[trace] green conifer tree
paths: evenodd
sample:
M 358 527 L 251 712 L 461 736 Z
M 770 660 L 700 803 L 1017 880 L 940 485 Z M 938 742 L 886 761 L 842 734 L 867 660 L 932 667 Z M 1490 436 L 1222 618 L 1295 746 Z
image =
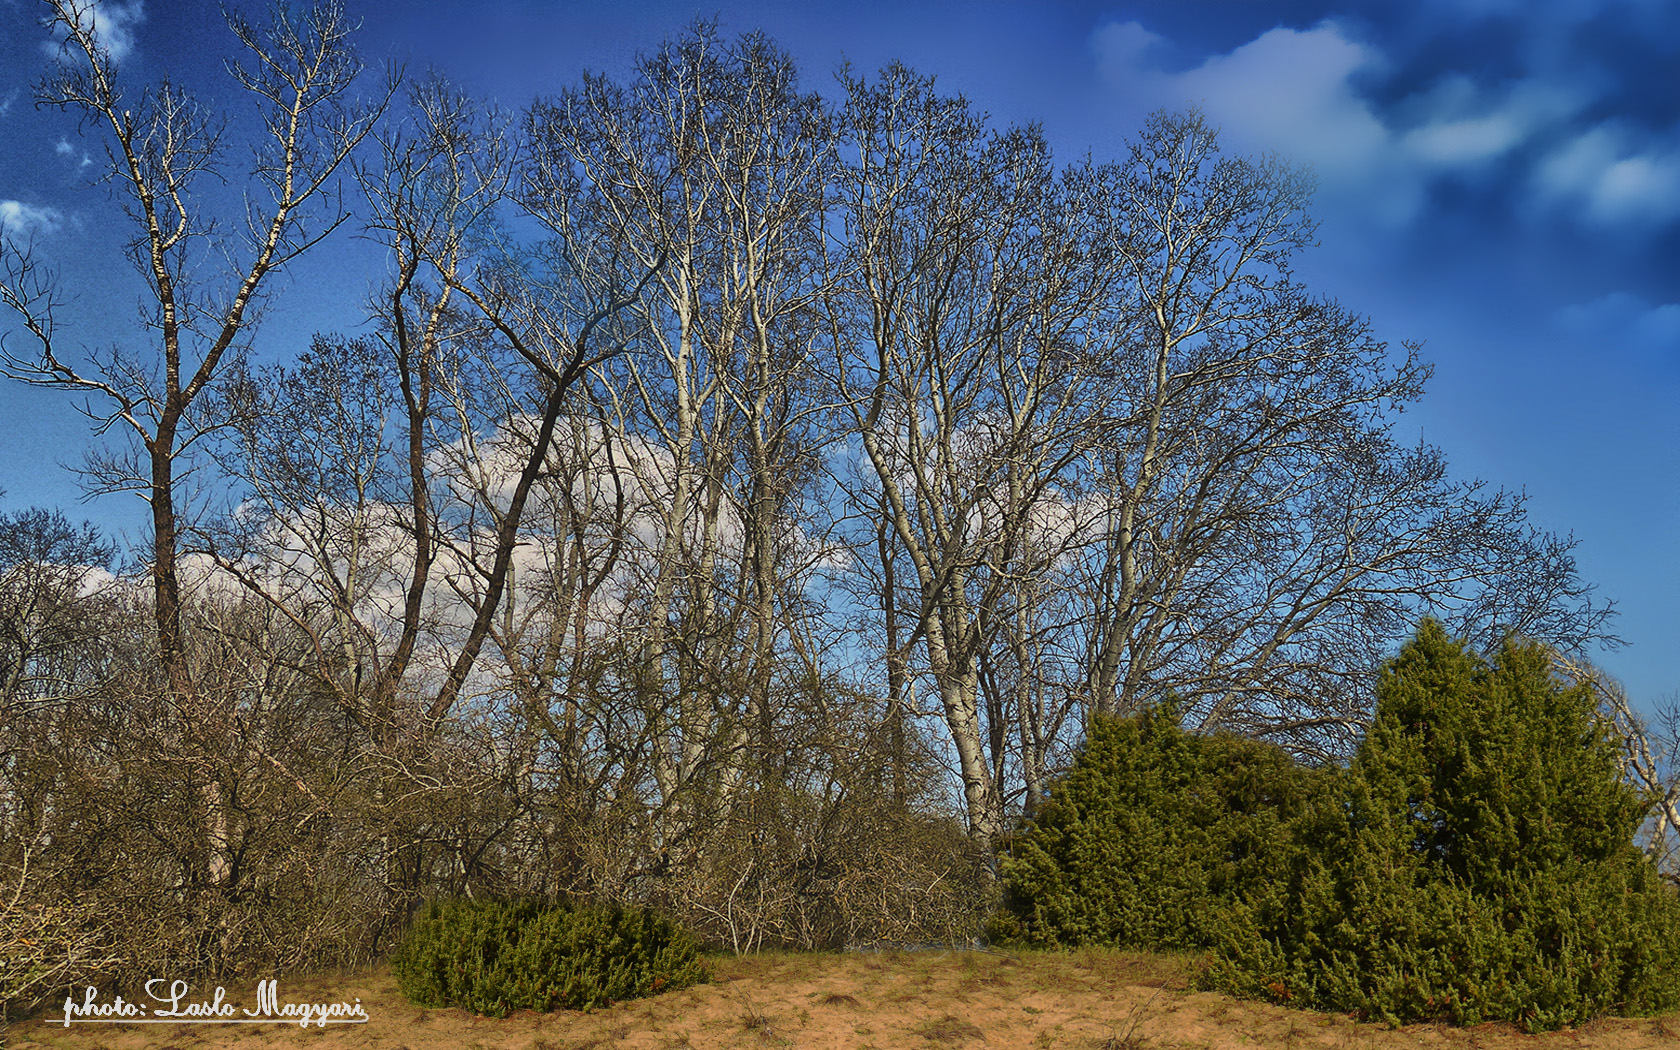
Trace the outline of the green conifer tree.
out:
M 1095 718 L 1070 770 L 1051 787 L 1050 799 L 1004 856 L 1005 910 L 993 927 L 995 937 L 1046 946 L 1100 945 L 1172 949 L 1203 946 L 1231 902 L 1247 894 L 1251 886 L 1281 876 L 1288 859 L 1288 822 L 1301 807 L 1313 775 L 1282 750 L 1254 740 L 1227 735 L 1201 736 L 1184 732 L 1173 709 L 1163 707 L 1132 718 Z
M 1462 1025 L 1503 1018 L 1535 1031 L 1578 1023 L 1599 1014 L 1652 1012 L 1680 1004 L 1674 964 L 1680 957 L 1680 904 L 1632 841 L 1643 811 L 1636 793 L 1618 777 L 1617 746 L 1597 717 L 1591 690 L 1559 682 L 1543 647 L 1512 639 L 1489 664 L 1429 620 L 1381 676 L 1375 720 L 1336 798 L 1296 826 L 1302 844 L 1289 878 L 1239 904 L 1219 933 L 1219 952 L 1208 982 L 1230 991 L 1401 1022 L 1440 1017 Z

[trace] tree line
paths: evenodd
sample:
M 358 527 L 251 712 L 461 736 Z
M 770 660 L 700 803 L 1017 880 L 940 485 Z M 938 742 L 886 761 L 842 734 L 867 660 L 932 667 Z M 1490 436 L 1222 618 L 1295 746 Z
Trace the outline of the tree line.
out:
M 1042 802 L 1093 715 L 1137 713 L 1170 699 L 1187 728 L 1265 738 L 1314 763 L 1346 758 L 1367 723 L 1380 661 L 1426 612 L 1482 646 L 1516 631 L 1578 658 L 1609 629 L 1563 538 L 1529 522 L 1520 495 L 1453 477 L 1439 448 L 1405 439 L 1396 422 L 1430 375 L 1419 348 L 1381 342 L 1366 319 L 1297 282 L 1291 260 L 1313 243 L 1310 175 L 1280 160 L 1227 156 L 1199 113 L 1155 114 L 1115 160 L 1056 161 L 1039 127 L 1007 127 L 900 64 L 812 90 L 773 40 L 697 23 L 617 76 L 595 73 L 514 113 L 470 98 L 439 75 L 367 74 L 341 5 L 231 21 L 230 105 L 124 77 L 86 0 L 49 0 L 59 54 L 37 98 L 101 136 L 147 310 L 129 339 L 107 350 L 71 339 L 47 244 L 0 232 L 5 368 L 12 379 L 75 392 L 105 443 L 82 467 L 90 491 L 140 493 L 152 526 L 134 572 L 100 536 L 44 511 L 0 522 L 1 867 L 12 877 L 11 926 L 50 932 L 75 968 L 175 959 L 202 969 L 375 954 L 422 897 L 515 891 L 661 906 L 733 948 L 962 937 L 978 928 L 999 840 Z M 287 348 L 257 342 L 260 309 L 295 260 L 356 233 L 387 262 L 363 327 Z

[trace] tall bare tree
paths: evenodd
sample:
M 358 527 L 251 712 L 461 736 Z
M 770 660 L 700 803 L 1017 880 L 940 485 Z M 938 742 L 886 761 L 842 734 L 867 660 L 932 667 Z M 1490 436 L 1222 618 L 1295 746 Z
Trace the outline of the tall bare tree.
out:
M 1363 724 L 1372 668 L 1423 612 L 1456 616 L 1461 628 L 1541 630 L 1547 641 L 1574 646 L 1600 635 L 1605 610 L 1593 607 L 1567 556 L 1568 544 L 1528 526 L 1520 498 L 1451 480 L 1439 450 L 1401 445 L 1392 436 L 1394 413 L 1420 396 L 1429 371 L 1413 348 L 1395 360 L 1363 320 L 1293 282 L 1290 257 L 1311 241 L 1308 177 L 1277 162 L 1220 157 L 1214 130 L 1195 114 L 1153 117 L 1117 174 L 1114 226 L 1130 337 L 1110 367 L 1120 402 L 1087 466 L 1091 496 L 1102 511 L 1086 578 L 1090 701 L 1098 711 L 1127 711 L 1174 693 L 1201 726 L 1277 736 L 1318 754 L 1343 748 Z
M 568 194 L 602 231 L 660 271 L 638 308 L 640 333 L 630 353 L 597 375 L 605 421 L 636 452 L 623 461 L 662 509 L 643 568 L 649 573 L 643 663 L 652 721 L 662 722 L 658 782 L 669 797 L 704 776 L 738 781 L 747 751 L 772 756 L 776 712 L 771 695 L 790 606 L 788 505 L 810 474 L 813 408 L 808 377 L 826 180 L 832 161 L 826 108 L 815 94 L 801 93 L 790 57 L 758 33 L 726 42 L 711 24 L 700 24 L 640 61 L 629 84 L 598 76 L 533 110 L 532 126 L 553 185 L 538 184 L 548 201 Z
M 30 383 L 85 393 L 87 410 L 101 432 L 114 427 L 126 440 L 116 451 L 90 460 L 88 475 L 95 490 L 139 491 L 151 513 L 150 565 L 157 652 L 173 708 L 187 722 L 233 730 L 227 705 L 196 696 L 185 646 L 179 542 L 190 512 L 181 486 L 205 437 L 227 421 L 217 406 L 218 378 L 244 351 L 265 290 L 273 277 L 346 220 L 334 179 L 382 112 L 383 98 L 362 102 L 353 88 L 362 67 L 350 40 L 354 26 L 335 2 L 300 13 L 280 11 L 261 29 L 235 13 L 228 22 L 244 53 L 227 66 L 236 88 L 255 101 L 261 118 L 249 141 L 253 160 L 244 214 L 223 224 L 217 220 L 218 193 L 208 185 L 229 178 L 226 127 L 215 110 L 168 81 L 141 91 L 125 81 L 102 36 L 99 6 L 86 0 L 51 0 L 48 25 L 61 41 L 59 61 L 37 92 L 38 103 L 71 112 L 105 139 L 108 173 L 132 230 L 128 255 L 144 284 L 149 305 L 142 348 L 102 352 L 64 345 L 60 338 L 57 285 L 32 250 L 9 239 L 0 244 L 0 297 L 27 333 L 28 350 L 6 348 L 6 374 Z M 212 885 L 222 885 L 232 871 L 226 790 L 212 773 L 201 777 Z
M 272 277 L 346 221 L 333 178 L 379 117 L 384 101 L 362 102 L 352 88 L 363 67 L 351 43 L 352 25 L 340 4 L 332 3 L 301 13 L 277 12 L 271 24 L 261 29 L 235 13 L 228 22 L 246 55 L 228 65 L 236 87 L 257 102 L 262 127 L 254 139 L 248 211 L 233 222 L 217 221 L 217 195 L 206 185 L 228 178 L 226 128 L 214 109 L 168 81 L 141 91 L 126 82 L 102 37 L 99 6 L 87 0 L 52 0 L 49 26 L 62 41 L 57 68 L 40 84 L 37 103 L 71 112 L 104 137 L 109 173 L 134 231 L 129 254 L 152 302 L 147 323 L 152 346 L 104 352 L 62 345 L 57 324 L 58 290 L 49 272 L 27 248 L 9 240 L 0 247 L 0 295 L 29 334 L 31 350 L 7 349 L 7 373 L 27 382 L 90 394 L 88 413 L 103 430 L 114 427 L 131 439 L 125 450 L 93 461 L 90 476 L 97 489 L 139 491 L 150 505 L 152 528 L 151 566 L 159 656 L 174 689 L 190 689 L 182 661 L 181 583 L 177 557 L 183 510 L 178 481 L 203 437 L 225 421 L 213 408 L 216 382 L 224 365 L 243 352 L 263 293 Z
M 994 711 L 990 753 L 980 703 L 980 662 L 1002 602 L 1016 581 L 1043 571 L 1043 552 L 1023 543 L 1036 514 L 1091 436 L 1107 398 L 1090 365 L 1104 360 L 1112 331 L 1099 318 L 1109 278 L 1094 179 L 1080 168 L 1059 177 L 1035 128 L 994 132 L 962 99 L 940 96 L 929 80 L 892 66 L 874 83 L 849 79 L 843 123 L 846 163 L 834 190 L 847 241 L 834 258 L 843 288 L 829 299 L 837 362 L 832 372 L 880 497 L 861 500 L 866 508 L 882 507 L 915 575 L 918 608 L 902 646 L 922 645 L 959 764 L 973 832 L 987 841 L 1002 831 L 1004 811 L 997 770 L 1009 717 Z

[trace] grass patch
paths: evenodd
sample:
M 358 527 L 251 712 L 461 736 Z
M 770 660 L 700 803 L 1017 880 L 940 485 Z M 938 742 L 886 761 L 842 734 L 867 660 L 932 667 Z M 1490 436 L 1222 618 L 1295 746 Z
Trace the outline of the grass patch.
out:
M 978 1026 L 947 1013 L 940 1019 L 923 1023 L 918 1029 L 919 1034 L 929 1041 L 937 1043 L 958 1043 L 973 1040 L 985 1040 L 985 1034 Z

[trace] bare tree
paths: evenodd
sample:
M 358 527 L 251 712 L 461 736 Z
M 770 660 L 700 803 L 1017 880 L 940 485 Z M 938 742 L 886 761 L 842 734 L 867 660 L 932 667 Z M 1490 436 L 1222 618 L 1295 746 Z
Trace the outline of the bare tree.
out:
M 37 509 L 0 516 L 0 710 L 13 711 L 41 705 L 61 705 L 98 688 L 104 676 L 98 659 L 88 660 L 97 651 L 88 645 L 101 635 L 100 611 L 107 603 L 116 548 L 87 523 L 72 525 L 62 514 Z
M 93 703 L 117 676 L 122 599 L 109 570 L 116 549 L 88 524 L 73 525 L 59 513 L 31 510 L 0 516 L 0 742 L 0 867 L 18 867 L 21 882 L 34 854 L 39 870 L 41 852 L 64 830 L 58 796 L 64 785 L 54 769 L 54 754 L 78 736 L 75 726 L 83 717 L 82 706 Z
M 527 210 L 551 235 L 544 241 L 513 239 L 505 223 L 520 207 L 521 150 L 505 116 L 477 105 L 436 76 L 416 83 L 400 116 L 380 135 L 378 160 L 360 167 L 370 236 L 388 246 L 394 268 L 373 305 L 376 328 L 367 338 L 320 337 L 294 364 L 240 372 L 232 386 L 238 426 L 220 449 L 223 468 L 240 481 L 230 513 L 195 537 L 217 573 L 265 603 L 307 642 L 307 670 L 356 728 L 363 764 L 373 771 L 372 807 L 387 816 L 377 835 L 385 885 L 397 913 L 419 890 L 439 848 L 453 856 L 461 879 L 487 855 L 488 839 L 469 846 L 467 831 L 438 832 L 435 814 L 460 808 L 464 787 L 484 771 L 444 775 L 464 727 L 455 717 L 462 696 L 499 695 L 519 672 L 521 574 L 540 560 L 530 554 L 557 461 L 556 435 L 572 430 L 582 376 L 624 347 L 615 315 L 640 292 L 652 271 L 621 265 L 616 244 L 580 238 L 566 205 Z M 506 666 L 482 667 L 485 646 L 500 647 Z M 530 793 L 507 796 L 516 813 Z
M 963 100 L 938 96 L 930 81 L 893 66 L 874 84 L 848 79 L 844 126 L 846 161 L 835 191 L 848 242 L 834 260 L 844 288 L 829 300 L 837 359 L 833 375 L 880 495 L 859 500 L 863 508 L 882 507 L 915 575 L 918 608 L 902 647 L 922 644 L 959 765 L 973 833 L 986 841 L 1003 831 L 1001 756 L 1013 714 L 991 711 L 990 749 L 979 704 L 981 663 L 1007 592 L 1043 571 L 1047 552 L 1024 541 L 1068 467 L 1096 434 L 1107 396 L 1091 366 L 1105 359 L 1112 332 L 1097 316 L 1110 278 L 1091 172 L 1075 168 L 1059 178 L 1042 137 L 1032 128 L 993 133 Z
M 268 199 L 250 193 L 251 207 L 232 231 L 217 222 L 205 183 L 225 179 L 225 128 L 214 112 L 168 81 L 137 93 L 121 79 L 115 60 L 101 39 L 98 6 L 84 0 L 53 0 L 49 25 L 62 39 L 59 66 L 39 88 L 37 102 L 71 112 L 104 134 L 110 175 L 136 233 L 129 252 L 153 303 L 147 323 L 157 340 L 149 351 L 73 352 L 58 340 L 56 284 L 29 249 L 8 240 L 1 249 L 0 295 L 30 335 L 33 353 L 7 350 L 7 374 L 28 382 L 90 394 L 88 413 L 103 430 L 115 426 L 132 440 L 128 453 L 98 458 L 89 473 L 97 489 L 141 491 L 150 505 L 152 525 L 152 567 L 159 656 L 176 689 L 191 689 L 182 661 L 181 586 L 177 561 L 181 511 L 178 480 L 197 443 L 224 420 L 210 409 L 220 369 L 241 352 L 270 277 L 318 243 L 345 220 L 332 180 L 378 118 L 383 103 L 361 104 L 351 92 L 362 67 L 349 40 L 353 29 L 341 6 L 332 3 L 297 16 L 280 12 L 264 31 L 234 14 L 228 23 L 247 54 L 228 66 L 235 84 L 258 102 L 263 126 L 249 179 Z M 214 263 L 218 257 L 244 260 L 222 272 Z
M 820 277 L 817 255 L 831 152 L 826 110 L 818 96 L 800 93 L 791 59 L 760 34 L 724 42 L 713 25 L 699 24 L 677 41 L 641 59 L 630 84 L 590 75 L 580 87 L 533 109 L 532 124 L 549 178 L 536 186 L 546 203 L 567 196 L 599 231 L 660 270 L 636 309 L 638 331 L 630 353 L 596 375 L 603 422 L 632 453 L 622 459 L 640 493 L 657 501 L 661 514 L 640 564 L 648 578 L 642 666 L 660 753 L 656 772 L 661 791 L 669 800 L 705 779 L 738 782 L 747 750 L 771 756 L 776 714 L 771 695 L 799 574 L 790 572 L 790 504 L 810 475 L 813 434 L 808 363 Z
M 564 209 L 530 211 L 555 237 L 531 248 L 506 239 L 504 221 L 518 203 L 519 152 L 502 115 L 483 110 L 439 78 L 417 85 L 403 124 L 382 137 L 380 161 L 360 170 L 370 204 L 369 235 L 388 244 L 395 269 L 374 305 L 378 328 L 370 339 L 319 338 L 296 366 L 240 374 L 240 433 L 226 460 L 263 512 L 242 511 L 241 545 L 208 548 L 222 569 L 284 609 L 315 638 L 322 667 L 337 664 L 343 704 L 386 703 L 401 689 L 430 691 L 425 718 L 434 723 L 446 716 L 467 684 L 512 583 L 523 515 L 547 467 L 573 391 L 588 370 L 623 349 L 613 320 L 652 272 L 633 273 L 623 291 L 616 246 L 579 240 Z M 449 650 L 433 681 L 409 681 L 417 649 L 425 640 Z M 291 582 L 268 587 L 251 565 L 290 572 Z M 436 619 L 439 599 L 466 611 L 453 627 Z
M 1099 711 L 1128 711 L 1174 693 L 1202 726 L 1278 737 L 1319 755 L 1343 749 L 1364 722 L 1371 674 L 1385 650 L 1425 611 L 1455 617 L 1461 629 L 1546 628 L 1546 640 L 1572 646 L 1600 636 L 1605 610 L 1593 608 L 1562 543 L 1527 525 L 1521 499 L 1451 480 L 1438 449 L 1400 445 L 1392 436 L 1393 414 L 1420 396 L 1429 371 L 1412 348 L 1395 363 L 1362 320 L 1292 281 L 1290 256 L 1310 241 L 1309 180 L 1278 162 L 1219 157 L 1214 130 L 1192 115 L 1153 118 L 1116 177 L 1117 236 L 1130 338 L 1110 367 L 1124 410 L 1108 421 L 1102 448 L 1087 461 L 1089 491 L 1104 513 L 1086 575 L 1090 702 Z
M 709 321 L 702 330 L 724 380 L 722 388 L 739 420 L 745 474 L 737 488 L 742 528 L 741 604 L 748 612 L 751 659 L 745 675 L 760 748 L 773 754 L 775 734 L 770 692 L 777 659 L 779 579 L 784 573 L 788 503 L 801 486 L 800 472 L 813 450 L 811 361 L 816 330 L 814 305 L 824 292 L 818 249 L 823 232 L 825 193 L 833 158 L 829 117 L 819 96 L 800 93 L 790 57 L 758 33 L 744 38 L 725 51 L 703 105 L 713 113 L 703 124 L 698 157 L 717 196 L 711 233 L 714 246 L 703 301 Z
M 1646 853 L 1670 880 L 1680 880 L 1680 794 L 1680 701 L 1671 695 L 1660 704 L 1649 718 L 1636 711 L 1621 683 L 1580 655 L 1553 648 L 1554 670 L 1567 681 L 1589 686 L 1597 696 L 1599 716 L 1621 745 L 1621 770 L 1623 779 L 1639 791 L 1648 807 L 1644 831 Z
M 258 104 L 261 128 L 254 138 L 247 212 L 226 230 L 217 223 L 210 183 L 227 177 L 225 127 L 212 110 L 169 82 L 137 93 L 121 79 L 116 61 L 101 39 L 98 6 L 83 0 L 53 0 L 49 25 L 62 41 L 59 64 L 38 89 L 38 103 L 72 112 L 104 136 L 110 179 L 134 231 L 129 256 L 146 287 L 148 350 L 75 351 L 59 341 L 57 285 L 32 251 L 9 240 L 0 245 L 0 296 L 27 333 L 31 352 L 6 349 L 6 373 L 25 382 L 85 393 L 87 412 L 101 431 L 114 427 L 128 439 L 120 451 L 92 459 L 87 472 L 95 491 L 136 490 L 149 502 L 152 529 L 150 561 L 157 653 L 177 710 L 188 720 L 215 720 L 221 708 L 198 704 L 185 648 L 180 550 L 183 525 L 191 518 L 181 486 L 205 437 L 227 421 L 217 407 L 217 383 L 226 365 L 242 354 L 269 279 L 328 235 L 347 218 L 336 195 L 335 175 L 377 120 L 384 102 L 359 102 L 352 90 L 362 66 L 350 42 L 353 27 L 336 3 L 296 15 L 280 11 L 263 31 L 235 14 L 228 21 L 245 54 L 227 65 L 234 84 Z M 205 842 L 216 882 L 231 874 L 226 788 L 212 777 L 200 783 L 206 817 Z M 220 259 L 239 260 L 222 270 Z

